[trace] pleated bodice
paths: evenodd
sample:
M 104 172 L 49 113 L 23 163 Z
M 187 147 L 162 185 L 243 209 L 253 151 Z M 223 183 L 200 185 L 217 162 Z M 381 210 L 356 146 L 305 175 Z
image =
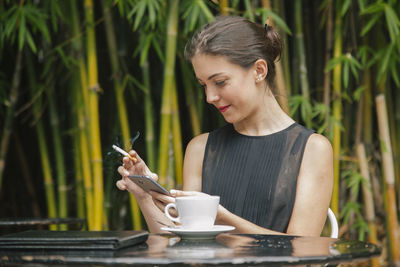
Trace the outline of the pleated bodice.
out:
M 286 231 L 292 211 L 295 198 L 297 179 L 306 143 L 309 136 L 314 132 L 296 123 L 283 130 L 266 136 L 247 136 L 239 133 L 229 124 L 210 133 L 207 141 L 203 163 L 202 178 L 202 191 L 212 195 L 220 195 L 220 204 L 233 213 L 262 227 L 282 232 Z

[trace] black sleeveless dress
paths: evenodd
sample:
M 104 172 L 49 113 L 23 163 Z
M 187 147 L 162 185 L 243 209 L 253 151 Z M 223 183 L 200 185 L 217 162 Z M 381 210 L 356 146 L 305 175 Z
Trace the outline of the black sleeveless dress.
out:
M 202 191 L 209 194 L 220 196 L 220 204 L 233 213 L 262 227 L 282 232 L 286 232 L 291 215 L 295 199 L 297 179 L 306 143 L 309 137 L 314 132 L 294 122 L 292 125 L 281 131 L 265 136 L 245 136 L 235 131 L 233 125 L 229 124 L 210 133 L 206 145 L 202 173 Z

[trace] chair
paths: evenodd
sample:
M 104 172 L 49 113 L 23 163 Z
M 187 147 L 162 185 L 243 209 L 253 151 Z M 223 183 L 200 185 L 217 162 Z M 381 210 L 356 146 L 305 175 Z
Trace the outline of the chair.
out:
M 331 228 L 331 233 L 330 237 L 333 238 L 338 238 L 338 225 L 335 214 L 333 212 L 329 207 L 328 212 L 328 217 L 330 222 Z

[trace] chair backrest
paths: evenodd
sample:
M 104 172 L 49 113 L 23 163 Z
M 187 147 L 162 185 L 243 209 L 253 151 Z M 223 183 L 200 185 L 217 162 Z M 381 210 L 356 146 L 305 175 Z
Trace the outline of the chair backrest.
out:
M 329 207 L 328 212 L 328 217 L 330 222 L 331 228 L 331 233 L 330 237 L 333 238 L 338 238 L 338 229 L 339 231 L 338 225 L 335 214 L 333 212 Z

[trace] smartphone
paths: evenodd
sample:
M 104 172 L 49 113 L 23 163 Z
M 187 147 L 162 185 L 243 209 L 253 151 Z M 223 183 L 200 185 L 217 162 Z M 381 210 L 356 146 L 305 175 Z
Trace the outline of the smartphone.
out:
M 170 195 L 169 191 L 167 190 L 154 180 L 148 176 L 144 175 L 132 175 L 128 176 L 131 180 L 145 191 L 147 192 L 151 191 L 155 191 L 166 195 Z

